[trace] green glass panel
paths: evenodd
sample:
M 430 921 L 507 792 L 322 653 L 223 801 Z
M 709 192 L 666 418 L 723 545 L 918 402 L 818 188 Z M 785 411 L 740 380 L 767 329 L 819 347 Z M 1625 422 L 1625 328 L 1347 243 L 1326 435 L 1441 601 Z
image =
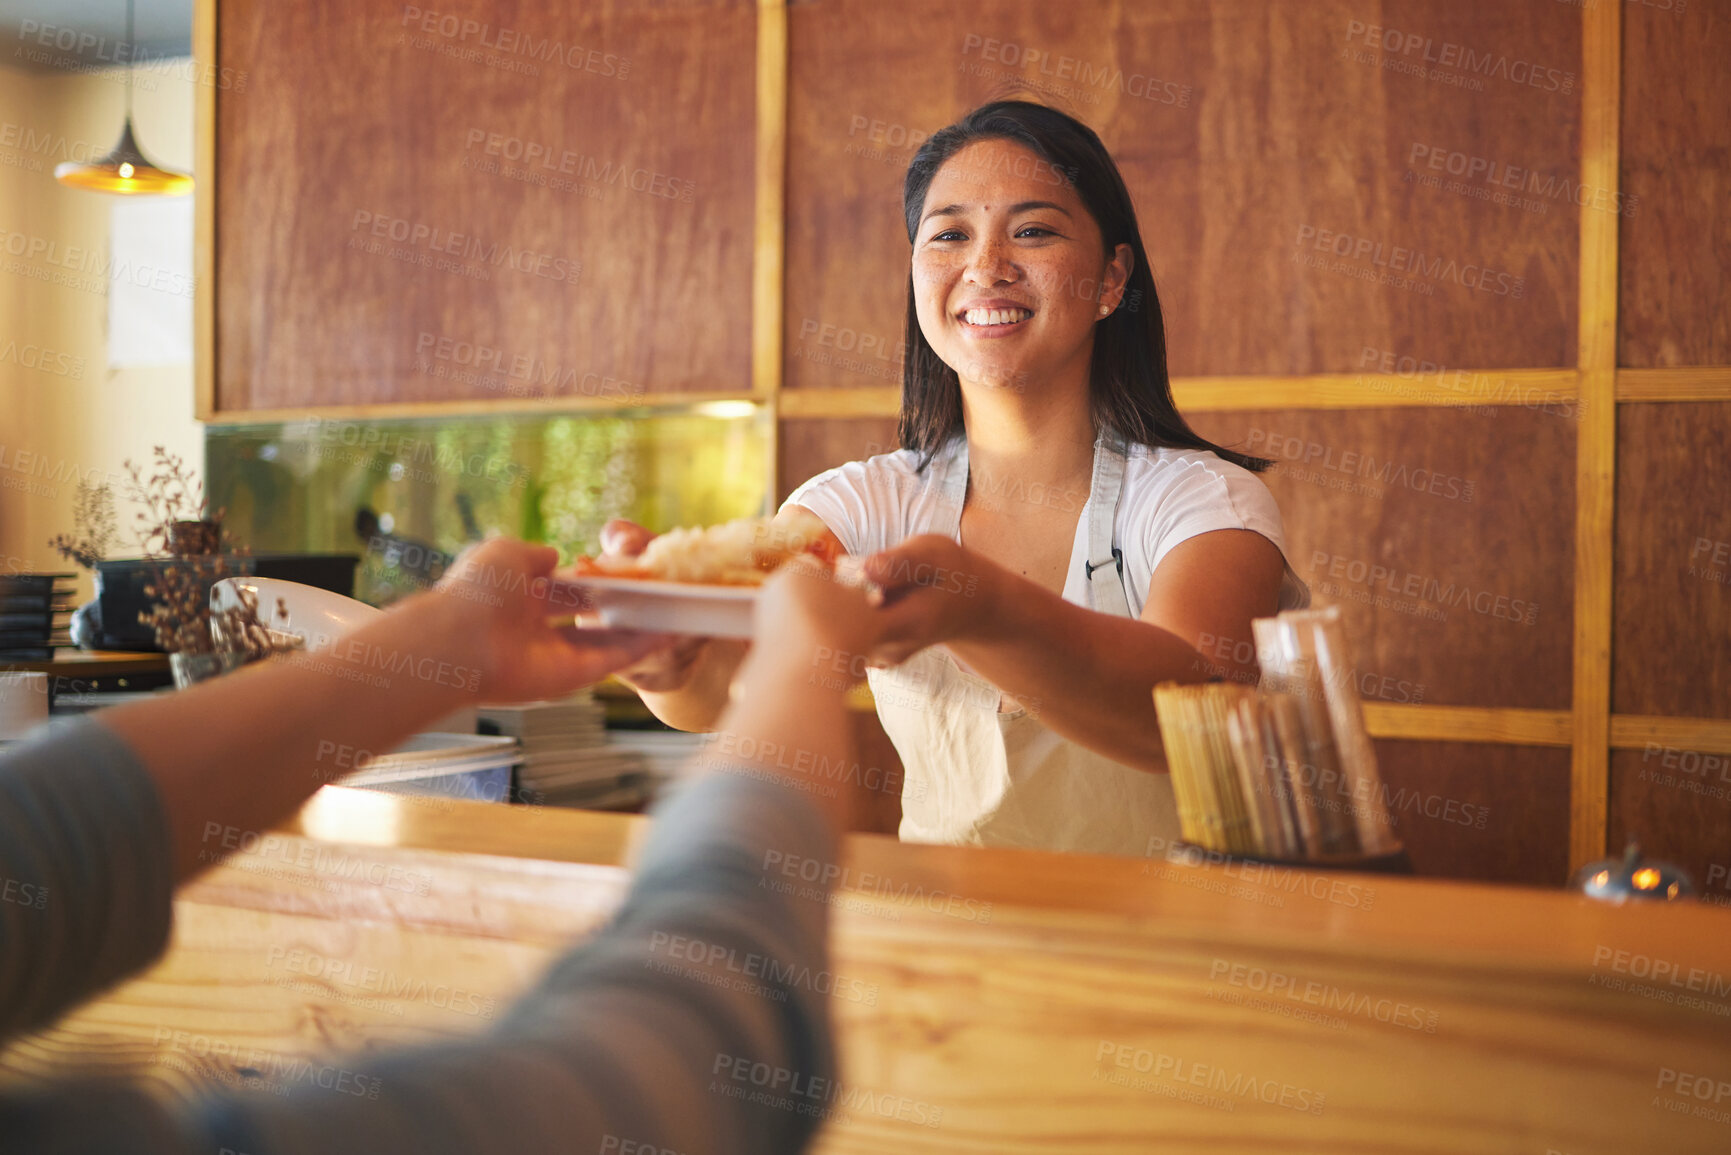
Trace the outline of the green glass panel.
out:
M 212 507 L 225 510 L 225 524 L 236 540 L 255 551 L 360 554 L 355 596 L 379 606 L 427 584 L 464 544 L 495 531 L 557 546 L 563 559 L 597 551 L 600 527 L 611 517 L 628 517 L 658 532 L 675 526 L 711 524 L 770 512 L 769 416 L 762 407 L 731 402 L 655 414 L 477 416 L 414 420 L 311 419 L 284 424 L 212 426 L 206 434 L 207 487 Z

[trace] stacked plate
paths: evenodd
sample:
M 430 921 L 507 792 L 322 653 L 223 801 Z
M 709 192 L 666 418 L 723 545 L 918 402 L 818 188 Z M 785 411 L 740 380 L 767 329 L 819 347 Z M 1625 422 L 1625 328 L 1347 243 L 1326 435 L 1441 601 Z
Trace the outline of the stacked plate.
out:
M 66 621 L 72 610 L 75 575 L 67 573 L 20 573 L 0 576 L 0 659 L 23 660 L 50 660 L 55 648 L 70 646 Z
M 500 802 L 510 800 L 512 771 L 520 756 L 516 738 L 444 732 L 426 732 L 415 735 L 389 754 L 373 758 L 363 770 L 339 780 L 338 785 L 417 795 L 435 795 L 477 801 Z
M 644 759 L 648 775 L 658 786 L 690 776 L 691 759 L 701 750 L 706 735 L 663 729 L 616 729 L 609 732 L 609 740 L 615 748 L 639 753 Z
M 642 802 L 647 794 L 646 760 L 641 753 L 610 744 L 603 708 L 588 689 L 564 699 L 511 706 L 483 706 L 479 712 L 481 729 L 515 740 L 521 747 L 521 766 L 518 773 L 519 794 L 525 802 L 605 808 Z

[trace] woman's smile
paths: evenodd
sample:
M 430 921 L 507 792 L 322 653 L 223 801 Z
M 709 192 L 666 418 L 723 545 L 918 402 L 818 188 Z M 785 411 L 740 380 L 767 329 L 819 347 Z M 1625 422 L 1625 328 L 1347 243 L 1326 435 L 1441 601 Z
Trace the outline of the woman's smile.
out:
M 1085 391 L 1087 367 L 1101 305 L 1116 298 L 1128 273 L 1128 256 L 1115 261 L 1105 250 L 1100 230 L 1074 188 L 1024 145 L 989 138 L 964 147 L 941 166 L 927 189 L 912 258 L 915 306 L 922 331 L 935 352 L 966 382 L 991 386 L 1014 380 Z
M 958 318 L 964 330 L 974 337 L 997 338 L 1024 331 L 1035 314 L 1035 310 L 1020 303 L 999 298 L 970 302 L 957 312 Z

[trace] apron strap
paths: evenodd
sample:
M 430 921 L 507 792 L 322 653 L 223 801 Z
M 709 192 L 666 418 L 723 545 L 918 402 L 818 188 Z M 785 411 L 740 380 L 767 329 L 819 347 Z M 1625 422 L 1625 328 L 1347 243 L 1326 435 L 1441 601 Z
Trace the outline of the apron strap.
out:
M 1122 551 L 1113 544 L 1113 524 L 1126 470 L 1125 441 L 1116 432 L 1106 431 L 1097 438 L 1088 504 L 1086 584 L 1090 609 L 1122 617 L 1133 617 L 1125 587 Z M 961 436 L 945 451 L 934 480 L 940 496 L 926 531 L 959 540 L 961 516 L 965 501 L 969 477 L 969 459 L 966 435 Z
M 941 451 L 942 459 L 936 463 L 938 471 L 934 479 L 939 491 L 939 499 L 925 532 L 940 534 L 959 541 L 961 516 L 965 502 L 969 477 L 969 460 L 967 440 L 964 434 L 957 437 L 951 448 Z
M 1125 588 L 1124 564 L 1121 550 L 1113 544 L 1113 525 L 1117 506 L 1121 497 L 1126 466 L 1125 442 L 1115 431 L 1106 430 L 1097 441 L 1088 507 L 1086 585 L 1090 607 L 1096 611 L 1123 617 L 1133 617 Z

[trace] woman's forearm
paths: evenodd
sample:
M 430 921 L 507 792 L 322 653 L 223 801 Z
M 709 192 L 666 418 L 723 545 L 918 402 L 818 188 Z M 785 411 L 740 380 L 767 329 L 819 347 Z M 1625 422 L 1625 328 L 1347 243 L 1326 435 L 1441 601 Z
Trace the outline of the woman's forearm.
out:
M 688 678 L 678 689 L 663 691 L 648 689 L 628 677 L 621 678 L 636 691 L 653 714 L 666 725 L 686 732 L 707 732 L 715 730 L 728 703 L 730 684 L 750 648 L 748 642 L 728 639 L 717 639 L 710 642 L 696 660 Z
M 1163 681 L 1205 682 L 1211 674 L 1200 654 L 1178 636 L 1149 623 L 1095 612 L 1071 603 L 1033 583 L 1007 574 L 990 584 L 990 610 L 973 616 L 975 624 L 968 634 L 947 643 L 954 656 L 1014 698 L 1054 732 L 1122 763 L 1146 771 L 1166 770 L 1151 690 Z

